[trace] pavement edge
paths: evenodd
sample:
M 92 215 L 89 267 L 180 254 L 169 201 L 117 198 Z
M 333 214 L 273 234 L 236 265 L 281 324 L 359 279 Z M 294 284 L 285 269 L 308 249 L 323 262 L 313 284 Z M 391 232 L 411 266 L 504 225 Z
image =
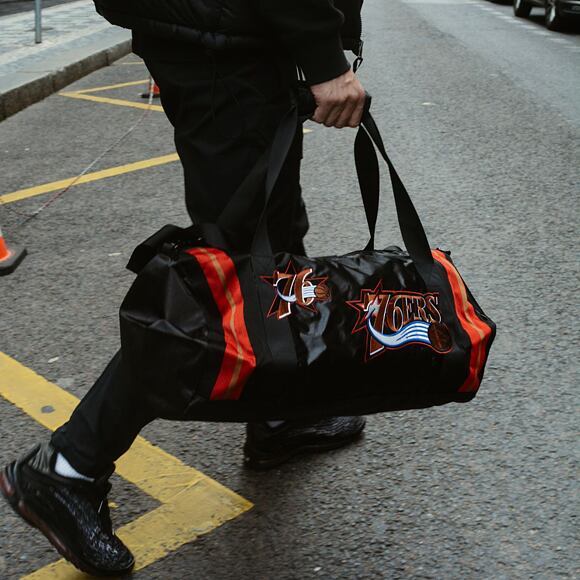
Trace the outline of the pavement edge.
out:
M 47 61 L 44 71 L 36 72 L 17 72 L 10 76 L 10 80 L 0 79 L 0 122 L 31 105 L 40 101 L 79 79 L 99 69 L 109 65 L 131 52 L 131 40 L 126 31 L 113 30 L 104 40 L 100 40 L 80 50 L 72 50 L 57 58 Z

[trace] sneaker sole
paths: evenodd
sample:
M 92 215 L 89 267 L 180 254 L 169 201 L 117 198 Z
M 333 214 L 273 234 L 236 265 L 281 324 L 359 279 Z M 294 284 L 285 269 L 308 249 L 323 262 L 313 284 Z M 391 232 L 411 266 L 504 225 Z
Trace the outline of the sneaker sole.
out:
M 13 463 L 4 469 L 0 474 L 0 491 L 13 510 L 28 524 L 37 529 L 45 536 L 60 555 L 81 571 L 92 576 L 120 576 L 128 573 L 132 570 L 133 566 L 125 570 L 112 572 L 104 571 L 94 568 L 77 557 L 67 545 L 54 532 L 47 523 L 34 512 L 24 501 L 20 495 L 12 474 L 10 472 L 14 465 Z
M 317 443 L 305 445 L 289 450 L 285 454 L 265 455 L 267 454 L 259 455 L 258 452 L 244 450 L 244 456 L 245 466 L 256 471 L 265 471 L 276 467 L 300 455 L 320 453 L 341 448 L 362 438 L 365 425 L 364 423 L 358 431 L 344 438 L 337 440 L 336 439 L 325 443 Z

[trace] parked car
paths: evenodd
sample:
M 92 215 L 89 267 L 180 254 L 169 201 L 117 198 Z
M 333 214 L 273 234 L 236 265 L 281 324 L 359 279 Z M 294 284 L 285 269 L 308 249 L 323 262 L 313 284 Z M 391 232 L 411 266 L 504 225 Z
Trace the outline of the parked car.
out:
M 548 29 L 553 30 L 559 30 L 564 26 L 575 16 L 580 16 L 580 0 L 513 0 L 514 15 L 524 18 L 528 17 L 533 7 L 538 6 L 545 8 L 545 22 Z

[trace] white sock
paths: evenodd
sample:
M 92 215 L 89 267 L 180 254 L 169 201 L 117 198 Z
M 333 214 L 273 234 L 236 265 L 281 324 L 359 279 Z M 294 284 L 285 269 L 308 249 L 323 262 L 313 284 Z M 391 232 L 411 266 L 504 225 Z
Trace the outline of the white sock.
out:
M 59 475 L 63 477 L 79 479 L 87 481 L 94 481 L 94 479 L 81 474 L 75 470 L 65 457 L 59 452 L 57 455 L 55 466 L 55 472 Z
M 268 421 L 266 422 L 269 427 L 273 429 L 274 429 L 284 424 L 287 421 L 281 420 L 277 420 L 279 421 Z

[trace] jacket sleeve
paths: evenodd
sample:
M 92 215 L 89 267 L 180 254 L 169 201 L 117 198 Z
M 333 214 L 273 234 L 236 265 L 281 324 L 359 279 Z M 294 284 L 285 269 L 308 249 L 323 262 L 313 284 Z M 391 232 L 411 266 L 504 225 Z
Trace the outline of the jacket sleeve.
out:
M 311 85 L 327 81 L 339 76 L 351 68 L 344 54 L 340 34 L 344 18 L 341 12 L 335 8 L 331 0 L 258 0 L 259 11 L 271 35 L 277 39 L 290 53 L 303 71 L 307 82 Z

